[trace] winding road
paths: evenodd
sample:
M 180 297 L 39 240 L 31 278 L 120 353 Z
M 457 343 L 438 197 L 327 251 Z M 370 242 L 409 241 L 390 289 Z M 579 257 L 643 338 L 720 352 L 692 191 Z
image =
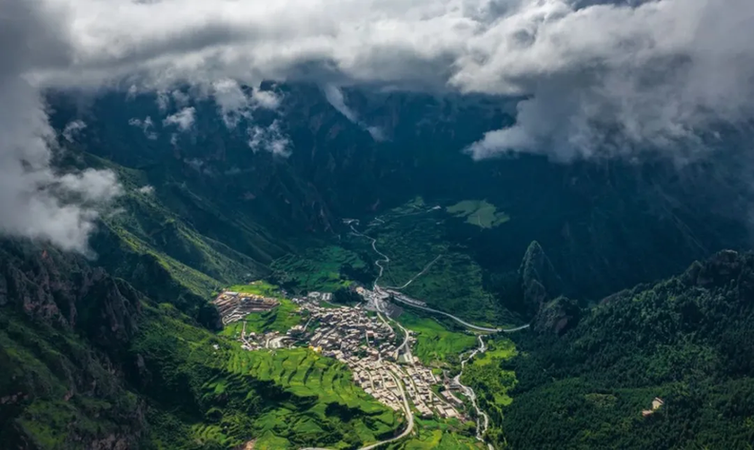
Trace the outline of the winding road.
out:
M 489 426 L 489 415 L 479 407 L 476 395 L 472 388 L 461 383 L 460 379 L 463 375 L 463 371 L 467 362 L 471 360 L 476 355 L 485 352 L 487 348 L 481 336 L 478 336 L 479 343 L 479 347 L 470 353 L 469 356 L 462 360 L 461 365 L 461 371 L 454 377 L 453 382 L 460 387 L 465 394 L 471 401 L 474 408 L 477 414 L 477 421 L 476 438 L 484 443 L 484 436 Z M 489 442 L 488 444 L 488 448 L 493 448 Z
M 472 324 L 449 313 L 420 305 L 414 303 L 416 300 L 410 298 L 404 294 L 397 291 L 406 287 L 417 278 L 425 273 L 441 256 L 441 254 L 431 262 L 420 272 L 401 287 L 393 287 L 385 288 L 385 292 L 392 293 L 395 301 L 426 311 L 443 315 L 452 319 L 472 330 L 490 333 L 502 332 L 507 333 L 515 332 L 529 328 L 529 324 L 507 329 L 485 327 Z M 353 223 L 358 223 L 358 220 L 352 220 L 348 224 L 352 231 L 358 236 L 363 237 L 371 241 L 371 245 L 375 253 L 382 257 L 374 263 L 380 268 L 379 273 L 373 284 L 373 290 L 382 290 L 383 288 L 378 283 L 384 272 L 385 268 L 381 263 L 389 263 L 391 259 L 376 248 L 376 239 L 358 231 L 353 225 Z
M 486 327 L 475 325 L 449 313 L 417 304 L 417 300 L 413 299 L 398 291 L 408 286 L 417 278 L 425 273 L 440 257 L 439 255 L 421 271 L 401 287 L 387 288 L 383 290 L 392 295 L 394 301 L 429 312 L 446 316 L 474 331 L 489 333 L 511 333 L 529 328 L 529 324 L 507 329 Z M 472 403 L 477 415 L 477 426 L 476 437 L 479 441 L 484 442 L 484 435 L 489 427 L 489 416 L 479 406 L 475 392 L 472 388 L 461 383 L 461 378 L 467 362 L 478 354 L 486 352 L 487 348 L 481 335 L 478 335 L 479 347 L 472 351 L 466 358 L 461 361 L 461 371 L 454 377 L 453 382 L 462 390 Z M 413 429 L 414 421 L 403 386 L 395 376 L 391 374 L 400 389 L 404 404 L 404 408 L 408 422 L 406 429 L 396 437 L 361 448 L 360 450 L 370 450 L 391 442 L 399 440 L 409 435 Z M 351 220 L 348 224 L 353 232 L 358 236 L 363 237 L 371 241 L 371 245 L 375 253 L 382 258 L 374 262 L 379 268 L 379 273 L 373 284 L 373 291 L 383 291 L 378 283 L 386 268 L 382 265 L 390 262 L 390 258 L 378 250 L 376 246 L 376 239 L 357 231 L 353 224 L 359 220 Z M 405 332 L 405 340 L 398 348 L 398 352 L 405 347 L 410 355 L 408 344 L 408 331 L 399 323 L 395 321 L 396 325 Z M 383 311 L 378 302 L 377 308 L 378 315 Z M 491 444 L 487 442 L 488 450 L 495 450 Z
M 531 324 L 527 324 L 517 327 L 504 329 L 500 328 L 492 328 L 475 325 L 446 312 L 423 306 L 414 303 L 416 300 L 410 298 L 399 292 L 392 290 L 386 290 L 393 295 L 393 300 L 410 306 L 419 309 L 437 314 L 440 314 L 450 318 L 458 322 L 468 328 L 477 331 L 492 333 L 496 333 L 500 332 L 509 333 L 518 331 L 529 328 Z
M 402 439 L 407 436 L 413 431 L 414 423 L 414 418 L 411 412 L 409 403 L 402 384 L 398 378 L 393 373 L 389 373 L 396 383 L 400 391 L 404 405 L 404 410 L 408 423 L 406 428 L 402 433 L 395 437 L 372 444 L 361 448 L 360 450 L 369 450 L 377 448 L 385 444 Z
M 375 263 L 379 268 L 379 273 L 373 284 L 373 290 L 379 287 L 377 283 L 382 276 L 385 268 L 383 267 L 381 263 L 389 263 L 390 261 L 389 257 L 379 251 L 376 247 L 376 239 L 366 235 L 362 233 L 355 229 L 353 225 L 354 222 L 358 223 L 358 220 L 352 220 L 348 224 L 353 232 L 357 235 L 365 238 L 371 241 L 371 245 L 375 253 L 382 257 L 382 259 L 376 260 Z

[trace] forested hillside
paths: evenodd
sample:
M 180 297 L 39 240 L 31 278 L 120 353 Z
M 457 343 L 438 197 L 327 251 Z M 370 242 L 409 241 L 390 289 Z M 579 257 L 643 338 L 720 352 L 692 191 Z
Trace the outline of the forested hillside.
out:
M 390 435 L 401 425 L 401 419 L 352 384 L 348 369 L 303 348 L 295 355 L 280 353 L 272 356 L 240 350 L 240 344 L 216 336 L 184 313 L 194 313 L 197 306 L 184 296 L 167 295 L 170 287 L 179 288 L 166 273 L 155 289 L 165 290 L 164 302 L 154 301 L 125 281 L 89 264 L 83 257 L 64 254 L 50 247 L 3 240 L 0 244 L 0 368 L 0 442 L 7 449 L 129 449 L 134 448 L 189 449 L 232 448 L 254 439 L 258 447 L 273 449 L 315 445 L 354 446 Z M 285 374 L 284 360 L 296 356 L 304 372 L 323 383 L 316 389 L 290 381 L 294 374 Z M 122 260 L 122 270 L 142 271 L 127 260 Z M 272 376 L 258 373 L 260 364 L 271 366 Z M 201 308 L 210 308 L 201 296 Z
M 363 237 L 352 250 L 344 247 L 356 239 L 340 219 L 354 217 L 368 221 L 422 197 L 428 214 L 419 221 L 406 209 L 405 222 L 378 230 L 379 245 L 394 256 L 386 281 L 403 284 L 435 258 L 434 272 L 410 285 L 409 293 L 433 296 L 429 304 L 493 325 L 526 320 L 539 312 L 531 334 L 523 333 L 517 358 L 500 349 L 472 378 L 476 389 L 511 387 L 514 370 L 517 387 L 507 395 L 481 395 L 482 402 L 494 402 L 495 440 L 519 448 L 546 448 L 560 442 L 585 446 L 666 445 L 661 436 L 683 435 L 682 443 L 740 443 L 750 428 L 749 395 L 751 325 L 745 292 L 750 257 L 721 256 L 681 278 L 619 294 L 587 314 L 579 308 L 616 290 L 663 277 L 723 247 L 739 248 L 748 241 L 745 223 L 709 205 L 736 187 L 720 181 L 714 195 L 695 197 L 708 170 L 702 165 L 686 168 L 695 175 L 679 179 L 669 163 L 586 162 L 563 166 L 535 156 L 476 162 L 460 151 L 483 133 L 511 120 L 489 97 L 462 101 L 415 94 L 389 93 L 372 96 L 347 93 L 364 116 L 386 133 L 380 141 L 336 110 L 315 85 L 264 85 L 282 98 L 280 112 L 256 111 L 251 122 L 267 126 L 277 119 L 293 145 L 288 157 L 250 150 L 246 127 L 228 128 L 212 99 L 190 99 L 197 113 L 192 128 L 179 135 L 160 123 L 178 107 L 159 108 L 154 94 L 108 93 L 82 107 L 75 97 L 51 95 L 52 122 L 60 132 L 75 119 L 87 123 L 75 139 L 63 141 L 54 163 L 58 169 L 108 168 L 117 175 L 122 191 L 111 209 L 99 217 L 87 257 L 58 251 L 45 244 L 9 239 L 0 243 L 0 440 L 24 448 L 142 448 L 231 448 L 254 438 L 260 448 L 312 445 L 352 447 L 392 434 L 402 426 L 400 418 L 354 387 L 342 366 L 308 353 L 283 353 L 269 360 L 252 356 L 212 332 L 222 328 L 216 308 L 207 301 L 218 288 L 275 275 L 296 291 L 339 287 L 355 280 L 367 284 L 376 276 L 373 250 Z M 654 418 L 635 418 L 657 394 L 667 401 Z M 319 386 L 301 389 L 297 379 L 316 372 Z M 714 275 L 729 266 L 737 281 L 731 285 Z M 508 376 L 486 385 L 499 367 Z M 308 368 L 303 373 L 286 369 L 294 362 Z M 562 293 L 577 299 L 551 301 Z M 678 410 L 681 420 L 663 420 Z
M 597 306 L 586 312 L 576 326 L 558 336 L 557 324 L 564 316 L 570 300 L 559 298 L 542 308 L 529 333 L 513 336 L 520 354 L 501 363 L 501 369 L 514 370 L 517 382 L 510 394 L 514 400 L 499 419 L 504 435 L 499 445 L 516 449 L 613 448 L 671 448 L 750 449 L 754 440 L 754 255 L 725 251 L 706 261 L 695 263 L 681 275 L 650 285 L 642 285 L 607 297 Z M 641 413 L 651 409 L 655 396 L 665 403 L 650 414 Z
M 721 248 L 742 248 L 748 244 L 748 230 L 740 218 L 747 204 L 739 184 L 708 165 L 693 162 L 681 168 L 660 158 L 637 164 L 619 160 L 584 161 L 563 165 L 530 155 L 477 162 L 462 151 L 486 131 L 513 121 L 500 98 L 480 96 L 461 98 L 397 92 L 371 95 L 356 89 L 343 91 L 347 101 L 367 121 L 381 130 L 384 139 L 376 140 L 362 126 L 349 120 L 328 102 L 320 87 L 307 84 L 264 84 L 260 88 L 281 98 L 277 111 L 257 109 L 252 116 L 240 116 L 231 128 L 225 122 L 221 106 L 209 99 L 182 94 L 190 103 L 181 105 L 172 100 L 165 104 L 154 94 L 129 95 L 113 92 L 93 99 L 83 108 L 80 99 L 60 94 L 51 97 L 53 123 L 61 130 L 73 119 L 87 123 L 72 146 L 79 152 L 97 156 L 77 161 L 78 166 L 110 166 L 124 179 L 130 195 L 123 202 L 124 215 L 111 228 L 128 239 L 130 247 L 155 247 L 162 254 L 220 281 L 240 273 L 262 273 L 269 262 L 290 252 L 301 253 L 312 242 L 291 244 L 291 238 L 335 238 L 348 230 L 339 223 L 342 217 L 364 218 L 382 214 L 419 196 L 427 202 L 450 206 L 465 201 L 484 201 L 509 217 L 502 225 L 485 228 L 458 221 L 445 237 L 452 243 L 461 242 L 486 272 L 487 285 L 505 301 L 505 277 L 517 270 L 529 243 L 536 239 L 546 251 L 568 294 L 594 300 L 620 289 L 676 273 L 696 259 L 705 258 Z M 250 149 L 248 129 L 276 122 L 291 146 L 287 157 Z M 192 127 L 180 133 L 159 119 L 178 112 L 181 106 L 196 109 Z M 162 258 L 165 264 L 177 267 L 170 259 Z M 142 122 L 151 117 L 149 129 Z

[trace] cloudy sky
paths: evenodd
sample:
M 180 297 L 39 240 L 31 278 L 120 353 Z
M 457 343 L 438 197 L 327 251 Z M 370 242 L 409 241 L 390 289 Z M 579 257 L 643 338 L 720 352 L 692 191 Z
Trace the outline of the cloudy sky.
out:
M 1 215 L 0 232 L 45 238 L 69 249 L 83 249 L 99 206 L 119 192 L 109 174 L 92 171 L 62 176 L 50 169 L 50 146 L 54 139 L 38 94 L 43 87 L 112 88 L 167 92 L 186 82 L 212 95 L 227 108 L 222 115 L 230 125 L 250 103 L 273 108 L 277 100 L 263 95 L 239 96 L 238 84 L 257 86 L 262 79 L 318 81 L 344 114 L 356 116 L 344 103 L 339 89 L 348 86 L 505 95 L 519 97 L 517 124 L 504 130 L 492 130 L 466 151 L 479 160 L 508 152 L 536 152 L 565 163 L 576 158 L 634 156 L 642 151 L 705 152 L 699 136 L 716 123 L 747 124 L 753 117 L 754 71 L 754 0 L 412 0 L 18 0 L 0 0 L 0 134 L 0 208 L 17 212 Z M 193 109 L 163 119 L 178 130 L 192 127 Z M 262 135 L 276 130 L 261 130 L 250 137 L 250 144 Z M 85 124 L 75 124 L 68 132 L 84 131 Z M 284 154 L 288 147 L 266 149 Z

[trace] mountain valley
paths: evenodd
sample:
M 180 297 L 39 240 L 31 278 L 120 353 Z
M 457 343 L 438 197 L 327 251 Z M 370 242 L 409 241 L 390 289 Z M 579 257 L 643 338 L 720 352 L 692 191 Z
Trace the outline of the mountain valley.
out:
M 70 95 L 50 92 L 51 122 L 61 132 L 73 120 L 87 123 L 75 140 L 59 139 L 58 170 L 107 169 L 115 173 L 123 192 L 99 219 L 85 256 L 60 250 L 48 242 L 2 237 L 0 248 L 0 440 L 13 449 L 366 448 L 382 441 L 382 448 L 742 448 L 754 441 L 752 387 L 751 255 L 740 252 L 749 246 L 748 223 L 715 206 L 720 198 L 740 190 L 734 182 L 720 182 L 707 194 L 717 172 L 701 163 L 677 170 L 670 162 L 580 161 L 565 166 L 531 154 L 476 162 L 461 151 L 485 133 L 513 120 L 493 97 L 454 99 L 419 94 L 344 92 L 365 121 L 381 130 L 380 139 L 339 112 L 315 85 L 262 83 L 261 89 L 284 99 L 277 111 L 259 110 L 229 128 L 218 104 L 183 91 L 196 115 L 191 129 L 180 133 L 160 120 L 182 109 L 175 94 L 163 109 L 154 94 L 110 93 L 92 98 L 86 106 Z M 258 341 L 251 352 L 247 333 L 283 335 L 307 323 L 312 313 L 291 301 L 319 291 L 333 297 L 315 307 L 350 312 L 371 304 L 369 292 L 379 292 L 377 279 L 386 292 L 368 320 L 392 323 L 396 348 L 404 337 L 409 359 L 397 359 L 386 373 L 399 373 L 394 386 L 411 386 L 408 368 L 441 379 L 424 393 L 453 405 L 450 415 L 414 401 L 391 409 L 360 382 L 357 366 L 321 350 L 312 336 L 275 348 Z M 276 299 L 275 307 L 227 324 L 212 301 L 222 292 L 268 286 L 257 294 Z M 275 124 L 289 137 L 290 155 L 251 150 L 247 128 Z M 641 416 L 656 396 L 665 402 L 650 416 Z M 441 394 L 453 385 L 457 403 Z M 353 351 L 367 364 L 356 339 Z

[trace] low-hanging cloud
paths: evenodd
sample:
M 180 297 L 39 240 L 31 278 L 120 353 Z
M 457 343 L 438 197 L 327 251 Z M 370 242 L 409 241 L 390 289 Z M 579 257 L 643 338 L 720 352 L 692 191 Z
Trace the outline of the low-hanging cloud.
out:
M 263 80 L 311 80 L 333 86 L 364 84 L 383 87 L 487 93 L 521 98 L 516 125 L 489 133 L 468 150 L 478 159 L 509 151 L 543 152 L 561 160 L 597 156 L 633 155 L 639 149 L 690 148 L 703 129 L 717 122 L 742 123 L 752 118 L 751 98 L 754 72 L 754 2 L 743 0 L 426 0 L 399 2 L 392 0 L 288 0 L 264 3 L 229 0 L 169 0 L 142 2 L 127 0 L 38 0 L 68 7 L 74 52 L 73 64 L 35 71 L 36 81 L 58 85 L 100 84 L 125 78 L 166 92 L 177 83 L 201 84 L 214 93 L 227 124 L 232 127 L 248 110 L 249 99 L 238 89 L 238 82 L 256 86 Z M 352 121 L 356 116 L 343 102 L 331 102 Z
M 253 111 L 260 108 L 275 110 L 280 106 L 280 99 L 274 92 L 268 91 L 262 91 L 258 87 L 254 87 L 249 95 L 237 81 L 227 78 L 220 80 L 213 82 L 209 90 L 216 104 L 225 124 L 228 129 L 235 129 L 242 119 L 251 120 Z
M 145 136 L 146 137 L 151 140 L 156 140 L 159 136 L 154 130 L 154 123 L 151 117 L 147 115 L 143 120 L 135 117 L 129 119 L 128 124 L 131 126 L 141 129 Z
M 338 87 L 332 84 L 326 84 L 323 89 L 327 101 L 339 112 L 351 122 L 358 125 L 363 129 L 369 132 L 372 137 L 375 141 L 385 141 L 385 136 L 383 130 L 376 126 L 369 126 L 359 118 L 358 114 L 347 105 L 342 90 Z
M 271 153 L 275 156 L 287 158 L 291 153 L 292 143 L 289 138 L 285 135 L 281 129 L 280 122 L 276 119 L 273 123 L 266 127 L 262 127 L 257 125 L 253 126 L 248 129 L 249 138 L 248 145 L 255 153 L 259 151 L 265 151 Z
M 67 141 L 73 143 L 78 136 L 81 131 L 85 129 L 86 125 L 83 121 L 79 120 L 75 120 L 66 124 L 62 133 L 63 138 Z
M 175 126 L 181 131 L 187 131 L 191 129 L 194 123 L 195 119 L 195 107 L 186 107 L 174 114 L 170 115 L 163 120 L 163 126 Z
M 120 188 L 112 172 L 89 169 L 82 172 L 61 174 L 55 171 L 51 164 L 56 138 L 54 130 L 50 127 L 40 93 L 22 77 L 28 71 L 37 67 L 64 64 L 69 54 L 64 30 L 52 19 L 57 11 L 48 10 L 47 6 L 21 0 L 1 0 L 0 5 L 0 103 L 0 209 L 0 233 L 45 240 L 67 250 L 88 252 L 87 239 L 103 206 L 119 193 Z M 82 130 L 84 125 L 74 122 L 64 129 L 64 139 L 73 140 L 76 130 Z
M 638 6 L 597 5 L 575 10 L 564 3 L 554 9 L 554 2 L 543 2 L 539 10 L 531 8 L 533 19 L 511 16 L 494 40 L 482 34 L 469 42 L 472 52 L 460 61 L 461 70 L 450 81 L 465 90 L 525 95 L 530 97 L 518 104 L 517 123 L 512 127 L 491 132 L 469 149 L 477 159 L 508 151 L 525 151 L 549 154 L 560 160 L 588 157 L 634 156 L 649 149 L 668 152 L 674 158 L 685 160 L 705 152 L 702 136 L 718 123 L 742 124 L 754 117 L 754 110 L 749 100 L 754 92 L 754 50 L 749 43 L 754 35 L 754 2 L 743 0 L 710 1 L 704 0 L 660 0 L 643 2 Z
M 704 153 L 707 131 L 718 123 L 745 124 L 754 117 L 750 100 L 754 91 L 754 2 L 747 0 L 420 0 L 405 3 L 393 0 L 283 0 L 275 2 L 224 0 L 108 0 L 0 0 L 0 46 L 4 59 L 0 65 L 1 118 L 3 171 L 16 170 L 20 192 L 42 192 L 48 205 L 57 195 L 38 187 L 58 178 L 49 167 L 49 128 L 37 90 L 43 88 L 134 86 L 135 91 L 154 90 L 164 110 L 186 108 L 190 104 L 178 87 L 188 85 L 214 98 L 227 125 L 233 127 L 258 107 L 276 108 L 280 100 L 271 93 L 254 88 L 250 95 L 239 86 L 258 86 L 262 80 L 311 81 L 324 85 L 484 93 L 520 99 L 514 126 L 490 132 L 467 150 L 477 159 L 518 151 L 541 153 L 561 161 L 594 157 L 633 157 L 650 150 L 682 158 Z M 279 144 L 288 138 L 275 139 L 275 130 L 249 126 L 251 147 L 285 155 L 291 148 Z M 93 208 L 83 207 L 80 221 L 89 227 Z M 23 226 L 2 224 L 19 235 Z M 345 117 L 357 116 L 343 103 Z

